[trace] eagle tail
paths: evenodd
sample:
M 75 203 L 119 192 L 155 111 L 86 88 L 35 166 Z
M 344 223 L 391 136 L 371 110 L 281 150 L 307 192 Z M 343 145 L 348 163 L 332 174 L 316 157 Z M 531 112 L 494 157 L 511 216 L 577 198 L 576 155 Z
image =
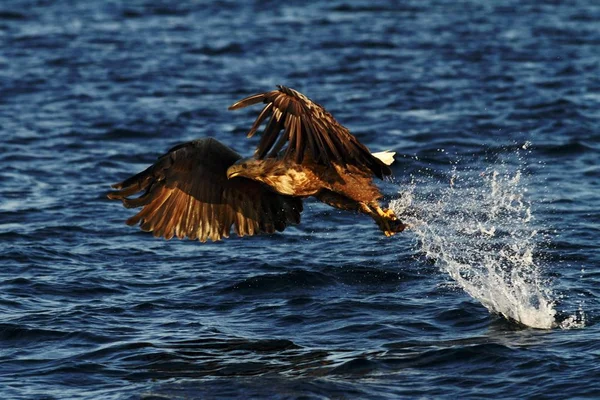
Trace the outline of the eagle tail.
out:
M 384 151 L 382 152 L 372 153 L 372 157 L 373 156 L 378 159 L 386 165 L 391 165 L 394 161 L 394 156 L 397 152 L 388 151 Z

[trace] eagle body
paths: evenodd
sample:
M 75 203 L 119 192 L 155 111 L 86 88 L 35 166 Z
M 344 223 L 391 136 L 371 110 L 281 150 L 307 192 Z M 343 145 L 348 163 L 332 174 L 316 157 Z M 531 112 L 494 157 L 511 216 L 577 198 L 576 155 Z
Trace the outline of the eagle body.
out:
M 251 159 L 241 161 L 228 169 L 228 177 L 241 176 L 261 182 L 279 194 L 298 197 L 314 196 L 319 198 L 321 192 L 332 193 L 345 198 L 349 201 L 369 203 L 380 199 L 382 194 L 374 183 L 371 175 L 363 170 L 352 165 L 344 166 L 334 161 L 328 166 L 307 162 L 302 164 L 274 159 L 268 159 L 262 160 Z
M 175 146 L 145 170 L 113 186 L 116 190 L 109 193 L 108 198 L 121 200 L 126 208 L 142 207 L 140 211 L 125 222 L 130 225 L 140 224 L 141 229 L 169 239 L 173 237 L 216 241 L 230 236 L 232 226 L 238 236 L 282 231 L 289 225 L 299 223 L 303 198 L 313 196 L 323 202 L 339 209 L 360 212 L 371 216 L 388 237 L 406 228 L 390 210 L 382 210 L 378 201 L 383 196 L 373 181 L 374 176 L 381 178 L 392 173 L 388 166 L 393 160 L 393 153 L 387 152 L 373 154 L 323 108 L 292 89 L 280 86 L 279 90 L 253 95 L 234 104 L 230 109 L 235 109 L 262 102 L 266 104 L 247 136 L 253 136 L 264 120 L 270 116 L 253 157 L 243 159 L 237 152 L 213 138 L 205 138 Z M 139 197 L 129 197 L 140 192 Z

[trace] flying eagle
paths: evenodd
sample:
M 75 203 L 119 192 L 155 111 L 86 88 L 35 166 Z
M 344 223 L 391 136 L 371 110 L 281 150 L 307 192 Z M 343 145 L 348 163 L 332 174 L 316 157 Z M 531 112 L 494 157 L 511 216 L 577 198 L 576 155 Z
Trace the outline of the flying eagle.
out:
M 377 201 L 383 196 L 373 182 L 373 176 L 380 178 L 390 175 L 394 152 L 385 152 L 373 154 L 330 114 L 324 108 L 293 89 L 278 85 L 278 90 L 252 95 L 237 102 L 228 108 L 234 110 L 262 102 L 266 104 L 249 131 L 248 137 L 253 136 L 265 120 L 268 120 L 253 157 L 243 158 L 233 150 L 212 138 L 205 138 L 178 145 L 159 158 L 157 162 L 145 170 L 113 186 L 117 190 L 109 193 L 108 198 L 121 200 L 126 208 L 143 207 L 138 213 L 125 222 L 129 225 L 140 224 L 142 230 L 153 232 L 154 236 L 169 239 L 173 237 L 216 241 L 229 236 L 233 224 L 237 236 L 283 231 L 289 224 L 298 224 L 303 207 L 302 199 L 310 195 L 336 208 L 363 213 L 372 217 L 387 237 L 402 231 L 406 226 L 396 218 L 392 210 L 383 210 Z M 139 197 L 129 197 L 143 191 Z

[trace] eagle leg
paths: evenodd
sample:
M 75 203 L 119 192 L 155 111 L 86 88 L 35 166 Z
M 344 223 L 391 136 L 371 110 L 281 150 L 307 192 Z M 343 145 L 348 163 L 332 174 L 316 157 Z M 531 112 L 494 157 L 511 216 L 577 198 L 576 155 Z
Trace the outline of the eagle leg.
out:
M 358 202 L 340 194 L 334 192 L 326 189 L 322 189 L 314 196 L 319 200 L 335 208 L 350 211 L 360 211 L 365 212 L 362 207 L 362 203 L 358 203 Z
M 384 233 L 388 237 L 404 230 L 407 226 L 399 220 L 392 209 L 383 210 L 377 202 L 360 202 L 326 189 L 323 189 L 314 196 L 321 201 L 333 207 L 344 210 L 353 211 L 359 211 L 372 217 L 379 227 Z
M 383 218 L 389 219 L 396 222 L 397 218 L 393 210 L 389 209 L 385 210 L 381 209 L 377 204 L 375 207 L 375 208 L 379 216 Z
M 408 226 L 399 221 L 392 209 L 383 210 L 378 204 L 372 204 L 370 205 L 360 202 L 361 211 L 371 216 L 387 237 L 394 235 L 396 233 L 401 232 Z

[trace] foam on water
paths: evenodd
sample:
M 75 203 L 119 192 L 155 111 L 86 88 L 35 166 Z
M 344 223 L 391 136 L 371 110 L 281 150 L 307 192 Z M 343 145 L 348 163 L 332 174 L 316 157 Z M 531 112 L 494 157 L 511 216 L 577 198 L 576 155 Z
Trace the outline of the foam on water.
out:
M 492 312 L 500 314 L 509 319 L 534 328 L 549 329 L 557 326 L 555 304 L 549 281 L 543 277 L 540 265 L 536 261 L 535 252 L 538 232 L 533 221 L 531 206 L 525 195 L 527 191 L 521 168 L 502 164 L 488 166 L 485 170 L 474 170 L 454 168 L 445 183 L 432 183 L 430 178 L 414 178 L 410 187 L 401 194 L 400 198 L 392 201 L 390 206 L 411 228 L 418 238 L 419 248 L 428 257 L 434 259 L 441 269 L 446 272 L 471 296 Z

